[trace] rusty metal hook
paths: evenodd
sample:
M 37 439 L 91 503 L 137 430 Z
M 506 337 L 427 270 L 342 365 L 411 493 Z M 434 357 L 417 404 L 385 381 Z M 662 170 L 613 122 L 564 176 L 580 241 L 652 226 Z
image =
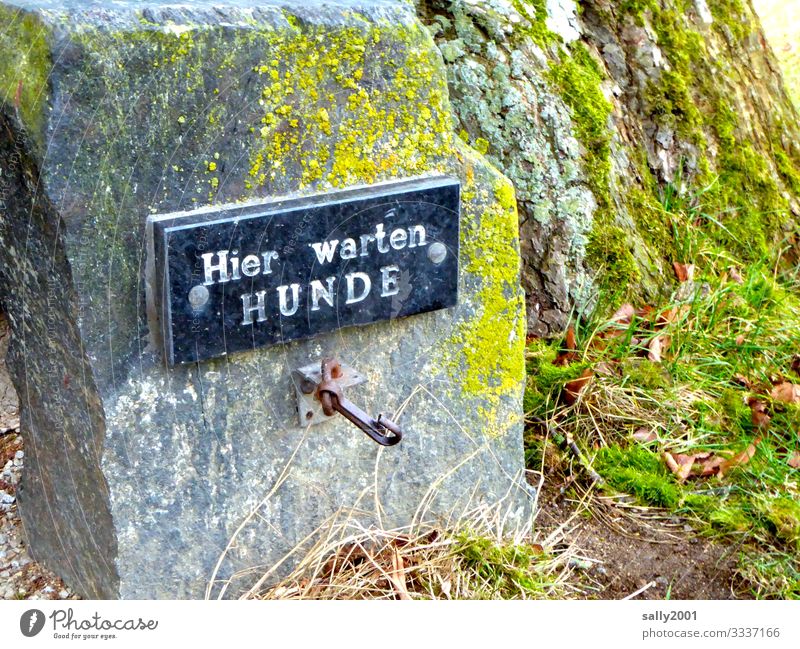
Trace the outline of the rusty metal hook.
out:
M 344 397 L 341 387 L 336 380 L 341 374 L 340 364 L 333 358 L 324 358 L 321 367 L 322 380 L 317 389 L 317 395 L 325 415 L 330 416 L 337 412 L 341 414 L 364 432 L 374 441 L 383 446 L 392 446 L 400 442 L 402 438 L 402 431 L 398 425 L 382 414 L 375 419 Z

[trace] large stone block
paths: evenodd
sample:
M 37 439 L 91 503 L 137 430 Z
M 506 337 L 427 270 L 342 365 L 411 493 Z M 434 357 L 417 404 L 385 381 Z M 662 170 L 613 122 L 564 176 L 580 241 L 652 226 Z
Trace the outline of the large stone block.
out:
M 369 525 L 404 526 L 422 518 L 452 521 L 475 506 L 495 507 L 509 524 L 524 524 L 531 511 L 521 453 L 525 315 L 519 280 L 518 226 L 513 188 L 505 178 L 453 136 L 446 82 L 438 52 L 410 6 L 400 1 L 139 3 L 123 1 L 87 3 L 38 1 L 0 2 L 0 169 L 0 298 L 13 328 L 9 362 L 19 396 L 27 464 L 19 499 L 33 555 L 62 575 L 77 592 L 90 597 L 195 597 L 242 592 L 263 567 L 273 565 L 337 511 L 353 511 Z M 322 192 L 395 179 L 442 175 L 461 180 L 460 255 L 457 306 L 174 367 L 166 362 L 147 296 L 147 219 L 152 215 Z M 347 394 L 367 411 L 394 413 L 406 434 L 401 444 L 379 448 L 340 416 L 311 427 L 299 427 L 292 371 L 330 354 L 353 366 L 368 379 Z

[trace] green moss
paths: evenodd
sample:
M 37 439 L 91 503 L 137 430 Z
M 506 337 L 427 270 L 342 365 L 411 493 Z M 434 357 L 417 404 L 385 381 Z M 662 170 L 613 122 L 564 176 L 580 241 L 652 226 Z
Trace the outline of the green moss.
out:
M 548 78 L 558 90 L 559 94 L 571 110 L 576 135 L 586 150 L 585 165 L 589 178 L 590 187 L 595 195 L 601 210 L 611 208 L 609 187 L 611 166 L 610 157 L 611 134 L 609 128 L 609 118 L 613 109 L 600 88 L 605 75 L 586 47 L 581 43 L 574 43 L 569 52 L 562 50 L 559 62 L 551 66 L 547 74 Z
M 574 43 L 569 52 L 562 51 L 560 61 L 550 67 L 548 77 L 571 110 L 576 135 L 585 150 L 583 158 L 588 184 L 597 202 L 593 225 L 587 248 L 587 261 L 592 268 L 601 273 L 601 289 L 614 288 L 614 293 L 623 293 L 641 280 L 641 272 L 633 255 L 629 235 L 616 224 L 615 209 L 610 190 L 611 176 L 611 134 L 609 123 L 612 107 L 600 88 L 605 75 L 586 47 L 580 43 Z
M 620 11 L 642 25 L 650 23 L 657 36 L 659 46 L 670 64 L 657 79 L 649 83 L 643 97 L 648 117 L 658 124 L 673 129 L 681 138 L 694 144 L 699 149 L 698 174 L 689 180 L 697 191 L 702 188 L 703 211 L 712 217 L 702 221 L 720 247 L 744 260 L 751 260 L 768 253 L 772 245 L 772 236 L 779 232 L 785 221 L 788 204 L 775 180 L 773 165 L 789 188 L 798 187 L 798 168 L 776 138 L 768 155 L 756 150 L 746 133 L 741 132 L 736 112 L 724 97 L 727 88 L 725 81 L 730 74 L 727 60 L 709 57 L 706 47 L 706 37 L 695 29 L 687 19 L 688 2 L 680 2 L 671 10 L 652 0 L 634 0 L 622 3 Z M 709 4 L 717 29 L 724 25 L 737 42 L 747 36 L 750 29 L 750 18 L 740 0 L 712 0 Z M 639 231 L 645 234 L 647 243 L 656 250 L 663 233 L 646 223 L 652 218 L 658 222 L 658 216 L 645 210 L 645 218 L 634 216 Z M 709 136 L 715 140 L 718 151 L 713 161 L 707 157 Z M 647 205 L 647 197 L 638 196 L 635 201 L 640 205 Z
M 749 17 L 745 12 L 744 6 L 741 0 L 708 0 L 708 5 L 716 24 L 726 26 L 735 40 L 740 41 L 749 35 L 751 31 L 751 25 Z
M 672 380 L 668 370 L 660 363 L 655 363 L 646 359 L 636 358 L 626 358 L 622 361 L 621 366 L 625 382 L 647 390 L 656 390 L 668 388 L 672 385 Z
M 528 545 L 505 542 L 499 543 L 480 535 L 461 533 L 456 538 L 452 552 L 462 563 L 467 576 L 474 574 L 475 589 L 482 595 L 488 598 L 509 598 L 534 597 L 543 593 L 543 577 L 538 574 L 535 568 L 536 562 L 542 559 L 541 554 Z
M 754 527 L 754 522 L 748 514 L 742 509 L 738 507 L 728 505 L 726 506 L 718 504 L 716 508 L 708 513 L 708 521 L 713 529 L 727 533 L 744 533 L 749 531 Z
M 545 417 L 547 406 L 554 404 L 561 389 L 565 383 L 579 377 L 587 367 L 587 363 L 575 362 L 564 365 L 554 365 L 553 361 L 557 358 L 559 345 L 558 341 L 549 341 L 541 339 L 534 339 L 527 347 L 526 359 L 527 379 L 524 400 L 524 407 L 525 413 Z
M 591 267 L 602 273 L 604 292 L 609 303 L 618 302 L 621 297 L 626 294 L 630 284 L 638 282 L 641 277 L 641 270 L 632 252 L 628 234 L 619 226 L 601 221 L 595 223 L 590 235 L 587 251 L 587 260 Z
M 682 496 L 681 489 L 673 480 L 665 468 L 659 456 L 637 445 L 624 449 L 616 446 L 600 448 L 594 462 L 594 468 L 614 489 L 637 496 L 642 502 L 652 505 L 674 509 L 680 504 Z
M 649 106 L 650 115 L 656 123 L 676 130 L 678 134 L 701 146 L 704 142 L 704 138 L 699 128 L 701 121 L 700 113 L 691 97 L 687 80 L 681 73 L 674 70 L 664 70 L 658 80 L 649 82 L 644 95 L 645 100 Z
M 547 16 L 547 11 L 546 0 L 512 0 L 512 3 L 517 12 L 526 19 L 522 24 L 515 25 L 513 35 L 513 39 L 518 39 L 520 36 L 529 38 L 538 44 L 543 46 L 561 40 L 559 36 L 550 31 L 546 24 Z
M 40 146 L 44 145 L 43 125 L 45 116 L 43 108 L 48 92 L 48 77 L 51 67 L 48 42 L 49 34 L 46 27 L 33 14 L 3 6 L 0 10 L 0 50 L 3 54 L 0 58 L 0 101 L 10 105 L 15 105 L 18 99 L 20 115 L 23 123 L 30 131 L 34 142 Z
M 770 531 L 779 539 L 800 551 L 800 503 L 793 499 L 786 496 L 770 498 L 765 497 L 756 501 L 757 512 L 764 520 Z

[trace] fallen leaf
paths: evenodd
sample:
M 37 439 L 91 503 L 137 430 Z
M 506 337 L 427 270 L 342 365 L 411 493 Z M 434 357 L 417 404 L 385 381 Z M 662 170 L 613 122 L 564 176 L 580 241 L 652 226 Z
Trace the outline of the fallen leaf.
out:
M 572 351 L 576 351 L 577 349 L 575 331 L 574 326 L 570 326 L 566 333 L 565 342 L 565 346 L 567 350 Z
M 404 564 L 403 559 L 396 547 L 392 551 L 392 569 L 389 575 L 391 581 L 398 599 L 403 600 L 412 600 L 407 589 Z
M 663 311 L 657 316 L 656 321 L 656 326 L 663 327 L 673 322 L 677 313 L 677 310 L 673 308 L 670 308 Z
M 680 282 L 693 281 L 695 266 L 692 264 L 685 264 L 677 262 L 673 262 L 673 267 L 677 278 Z
M 635 314 L 635 309 L 631 304 L 625 303 L 615 312 L 611 319 L 612 322 L 623 324 L 629 324 Z
M 744 281 L 739 271 L 735 267 L 731 266 L 729 269 L 729 273 L 732 280 L 738 284 L 743 284 Z
M 760 442 L 760 437 L 756 437 L 750 445 L 745 450 L 722 463 L 719 468 L 719 473 L 721 476 L 731 468 L 734 467 L 743 465 L 749 462 L 755 454 L 757 446 Z
M 795 451 L 791 458 L 787 459 L 787 464 L 791 467 L 796 469 L 800 468 L 800 451 Z
M 697 463 L 700 469 L 698 476 L 699 475 L 704 477 L 718 473 L 720 466 L 726 462 L 725 458 L 714 455 L 710 455 L 702 461 Z
M 751 419 L 754 426 L 758 429 L 766 429 L 770 422 L 770 417 L 767 413 L 767 407 L 765 403 L 755 397 L 750 397 L 748 400 L 748 405 L 751 409 Z
M 797 374 L 800 375 L 800 354 L 794 356 L 792 362 L 791 366 L 791 370 Z
M 773 400 L 788 403 L 795 403 L 800 402 L 800 385 L 793 384 L 785 381 L 774 386 L 770 394 Z
M 676 475 L 679 482 L 684 482 L 691 472 L 696 458 L 697 457 L 693 455 L 678 454 L 673 457 L 680 467 Z
M 657 435 L 655 431 L 651 429 L 645 427 L 641 427 L 634 432 L 632 436 L 635 440 L 639 442 L 646 443 L 653 441 L 657 439 Z
M 568 405 L 574 404 L 577 400 L 581 392 L 589 383 L 593 375 L 592 370 L 587 368 L 583 372 L 580 377 L 565 383 L 563 393 L 564 399 Z
M 648 345 L 648 359 L 653 362 L 660 362 L 662 359 L 662 354 L 669 344 L 669 337 L 662 335 L 658 335 L 651 339 L 650 343 Z
M 670 470 L 670 471 L 676 475 L 680 472 L 680 467 L 673 456 L 668 452 L 662 452 L 662 457 Z
M 690 475 L 697 459 L 705 457 L 709 454 L 705 453 L 692 455 L 680 454 L 672 454 L 668 452 L 664 452 L 662 456 L 671 472 L 675 475 L 678 482 L 684 482 Z
M 736 374 L 732 377 L 732 381 L 748 389 L 752 389 L 752 382 L 746 377 L 741 374 Z
M 745 336 L 741 333 L 735 340 L 735 344 L 738 346 L 742 346 L 744 344 L 745 340 Z
M 554 365 L 563 366 L 568 364 L 578 357 L 574 326 L 570 326 L 567 331 L 565 338 L 564 351 L 561 351 L 553 362 Z

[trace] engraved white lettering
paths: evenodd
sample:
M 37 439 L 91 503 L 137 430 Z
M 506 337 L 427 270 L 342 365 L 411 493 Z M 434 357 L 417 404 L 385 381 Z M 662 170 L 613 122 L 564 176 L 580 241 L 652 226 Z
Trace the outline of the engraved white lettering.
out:
M 364 300 L 370 292 L 371 288 L 371 279 L 365 272 L 354 272 L 346 274 L 346 281 L 347 295 L 346 304 L 353 304 Z M 359 279 L 363 285 L 360 295 L 355 295 L 355 291 L 354 280 Z
M 357 249 L 355 240 L 351 238 L 348 238 L 342 241 L 340 252 L 341 259 L 354 259 L 357 255 Z
M 241 297 L 243 308 L 243 318 L 242 325 L 253 325 L 252 315 L 255 310 L 258 313 L 257 322 L 262 322 L 266 321 L 265 295 L 267 291 L 263 290 L 255 293 L 256 301 L 256 305 L 252 306 L 252 294 L 243 294 Z
M 228 250 L 222 250 L 217 253 L 206 253 L 201 256 L 204 263 L 204 285 L 213 285 L 215 281 L 212 274 L 216 271 L 219 272 L 219 282 L 224 283 L 229 281 L 227 266 L 227 260 Z M 211 261 L 215 254 L 219 259 L 219 264 L 213 265 Z
M 414 225 L 408 229 L 409 231 L 409 240 L 408 247 L 413 248 L 419 246 L 426 246 L 426 232 L 424 226 L 420 225 Z
M 383 223 L 379 223 L 376 227 L 376 231 L 375 236 L 376 238 L 378 251 L 381 253 L 385 253 L 389 251 L 389 247 L 384 241 L 385 235 Z
M 273 260 L 277 260 L 280 257 L 276 251 L 268 251 L 262 253 L 263 264 L 264 268 L 263 273 L 265 275 L 272 273 L 271 263 Z
M 406 245 L 407 240 L 408 236 L 405 230 L 401 229 L 396 229 L 391 233 L 390 238 L 390 244 L 395 250 L 399 250 L 403 249 Z
M 317 280 L 313 280 L 310 284 L 312 302 L 311 309 L 313 311 L 318 311 L 320 307 L 319 303 L 322 298 L 329 306 L 334 307 L 334 295 L 335 295 L 333 286 L 336 279 L 335 275 L 325 279 L 328 288 L 324 287 L 321 281 Z
M 399 292 L 399 280 L 398 275 L 400 271 L 399 267 L 395 265 L 385 266 L 380 269 L 382 276 L 382 286 L 381 297 L 387 297 L 395 295 Z
M 285 285 L 279 286 L 277 290 L 279 295 L 279 306 L 281 315 L 286 316 L 292 316 L 297 312 L 299 304 L 299 298 L 300 288 L 299 284 L 294 283 L 289 286 L 291 287 Z M 287 289 L 292 288 L 292 307 L 287 307 Z
M 253 277 L 259 274 L 260 270 L 260 259 L 255 255 L 248 255 L 241 261 L 241 270 L 244 275 L 248 277 Z
M 316 251 L 317 258 L 320 264 L 332 262 L 335 252 L 339 242 L 337 239 L 320 243 L 318 242 L 307 244 Z

